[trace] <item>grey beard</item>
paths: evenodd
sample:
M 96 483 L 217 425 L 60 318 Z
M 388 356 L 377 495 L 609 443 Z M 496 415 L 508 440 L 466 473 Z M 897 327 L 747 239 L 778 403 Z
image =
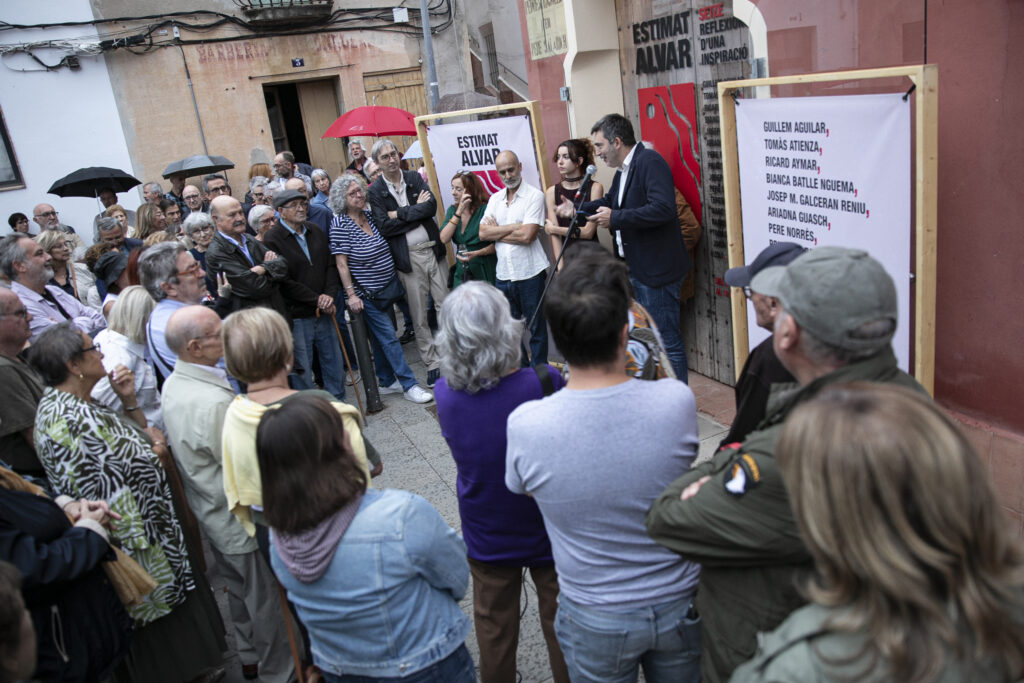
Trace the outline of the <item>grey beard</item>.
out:
M 522 178 L 520 176 L 514 183 L 507 181 L 503 181 L 507 189 L 516 190 L 520 186 L 522 182 Z

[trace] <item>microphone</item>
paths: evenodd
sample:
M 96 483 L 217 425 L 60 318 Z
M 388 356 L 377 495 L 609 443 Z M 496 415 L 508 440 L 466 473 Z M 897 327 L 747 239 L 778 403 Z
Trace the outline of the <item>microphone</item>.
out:
M 575 197 L 578 198 L 580 194 L 592 177 L 596 171 L 596 166 L 592 164 L 586 167 L 585 174 L 577 191 Z

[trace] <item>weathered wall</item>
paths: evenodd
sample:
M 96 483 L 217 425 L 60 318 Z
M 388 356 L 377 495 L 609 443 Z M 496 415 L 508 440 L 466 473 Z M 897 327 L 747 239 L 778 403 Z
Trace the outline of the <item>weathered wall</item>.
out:
M 53 204 L 61 221 L 76 228 L 86 242 L 92 241 L 92 219 L 101 210 L 95 199 L 61 198 L 46 193 L 55 180 L 83 166 L 111 166 L 132 173 L 134 169 L 120 126 L 117 104 L 111 93 L 110 77 L 102 57 L 80 57 L 81 69 L 74 71 L 64 68 L 48 72 L 27 56 L 13 55 L 5 59 L 6 68 L 0 69 L 0 102 L 13 148 L 25 182 L 24 189 L 0 191 L 0 234 L 10 233 L 5 219 L 12 212 L 26 213 L 31 220 L 33 206 L 42 202 Z M 92 19 L 88 0 L 68 0 L 59 4 L 24 0 L 5 0 L 2 9 L 3 20 L 17 25 Z M 40 30 L 5 30 L 0 39 L 5 44 L 74 38 L 95 42 L 96 32 L 88 27 L 56 27 Z M 59 62 L 64 53 L 56 50 L 38 50 L 36 55 L 49 64 Z M 137 208 L 140 196 L 132 191 L 119 196 L 125 208 Z M 21 73 L 12 69 L 41 69 Z M 31 229 L 35 233 L 39 228 L 32 222 Z
M 327 78 L 333 82 L 340 112 L 366 103 L 363 86 L 363 73 L 422 67 L 422 37 L 420 33 L 406 34 L 390 31 L 340 30 L 330 32 L 267 38 L 254 36 L 238 40 L 164 48 L 140 55 L 120 50 L 106 56 L 131 153 L 143 178 L 160 180 L 160 173 L 169 161 L 203 151 L 186 77 L 185 61 L 188 67 L 209 152 L 229 157 L 237 167 L 227 173 L 236 196 L 242 196 L 252 153 L 258 149 L 272 158 L 274 149 L 262 86 Z M 462 90 L 465 77 L 461 59 L 445 58 L 458 53 L 461 46 L 455 26 L 434 35 L 434 48 L 441 93 Z M 92 0 L 97 17 L 137 16 L 186 9 L 185 3 L 154 0 Z M 202 32 L 180 29 L 184 41 L 219 39 L 240 34 L 240 28 L 232 26 Z M 241 16 L 239 9 L 228 0 L 209 2 L 208 9 Z M 338 162 L 346 161 L 340 140 L 336 144 Z M 345 7 L 375 5 L 367 2 L 346 3 Z M 292 67 L 292 58 L 302 58 L 304 65 Z M 421 69 L 424 88 L 428 81 L 425 67 Z

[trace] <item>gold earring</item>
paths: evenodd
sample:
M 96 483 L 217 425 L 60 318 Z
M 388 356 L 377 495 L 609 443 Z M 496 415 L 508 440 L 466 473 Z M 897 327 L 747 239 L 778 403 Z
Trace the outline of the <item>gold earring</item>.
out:
M 84 378 L 84 374 L 80 373 L 78 375 L 78 379 L 81 380 L 85 379 Z

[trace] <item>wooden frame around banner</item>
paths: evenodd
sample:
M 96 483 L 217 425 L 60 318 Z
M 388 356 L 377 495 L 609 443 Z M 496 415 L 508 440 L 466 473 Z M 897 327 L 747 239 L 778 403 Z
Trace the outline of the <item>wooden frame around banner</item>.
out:
M 718 97 L 720 112 L 728 250 L 730 267 L 744 264 L 741 202 L 740 196 L 735 102 L 730 93 L 743 88 L 809 83 L 864 80 L 906 76 L 916 87 L 914 196 L 915 206 L 915 251 L 913 281 L 915 307 L 913 323 L 914 376 L 930 394 L 934 389 L 937 207 L 937 133 L 938 65 L 924 65 L 881 68 L 718 82 Z M 737 378 L 749 352 L 746 304 L 745 297 L 732 296 L 731 301 L 733 328 L 734 359 Z
M 439 183 L 433 170 L 432 155 L 427 141 L 426 126 L 442 119 L 495 113 L 517 109 L 526 109 L 529 117 L 537 163 L 542 185 L 542 191 L 550 185 L 545 160 L 547 155 L 545 143 L 538 124 L 539 120 L 538 103 L 534 100 L 470 109 L 417 116 L 414 120 L 416 126 L 418 139 L 431 188 L 436 197 L 440 197 Z M 438 224 L 440 225 L 443 215 L 442 202 L 438 201 Z

